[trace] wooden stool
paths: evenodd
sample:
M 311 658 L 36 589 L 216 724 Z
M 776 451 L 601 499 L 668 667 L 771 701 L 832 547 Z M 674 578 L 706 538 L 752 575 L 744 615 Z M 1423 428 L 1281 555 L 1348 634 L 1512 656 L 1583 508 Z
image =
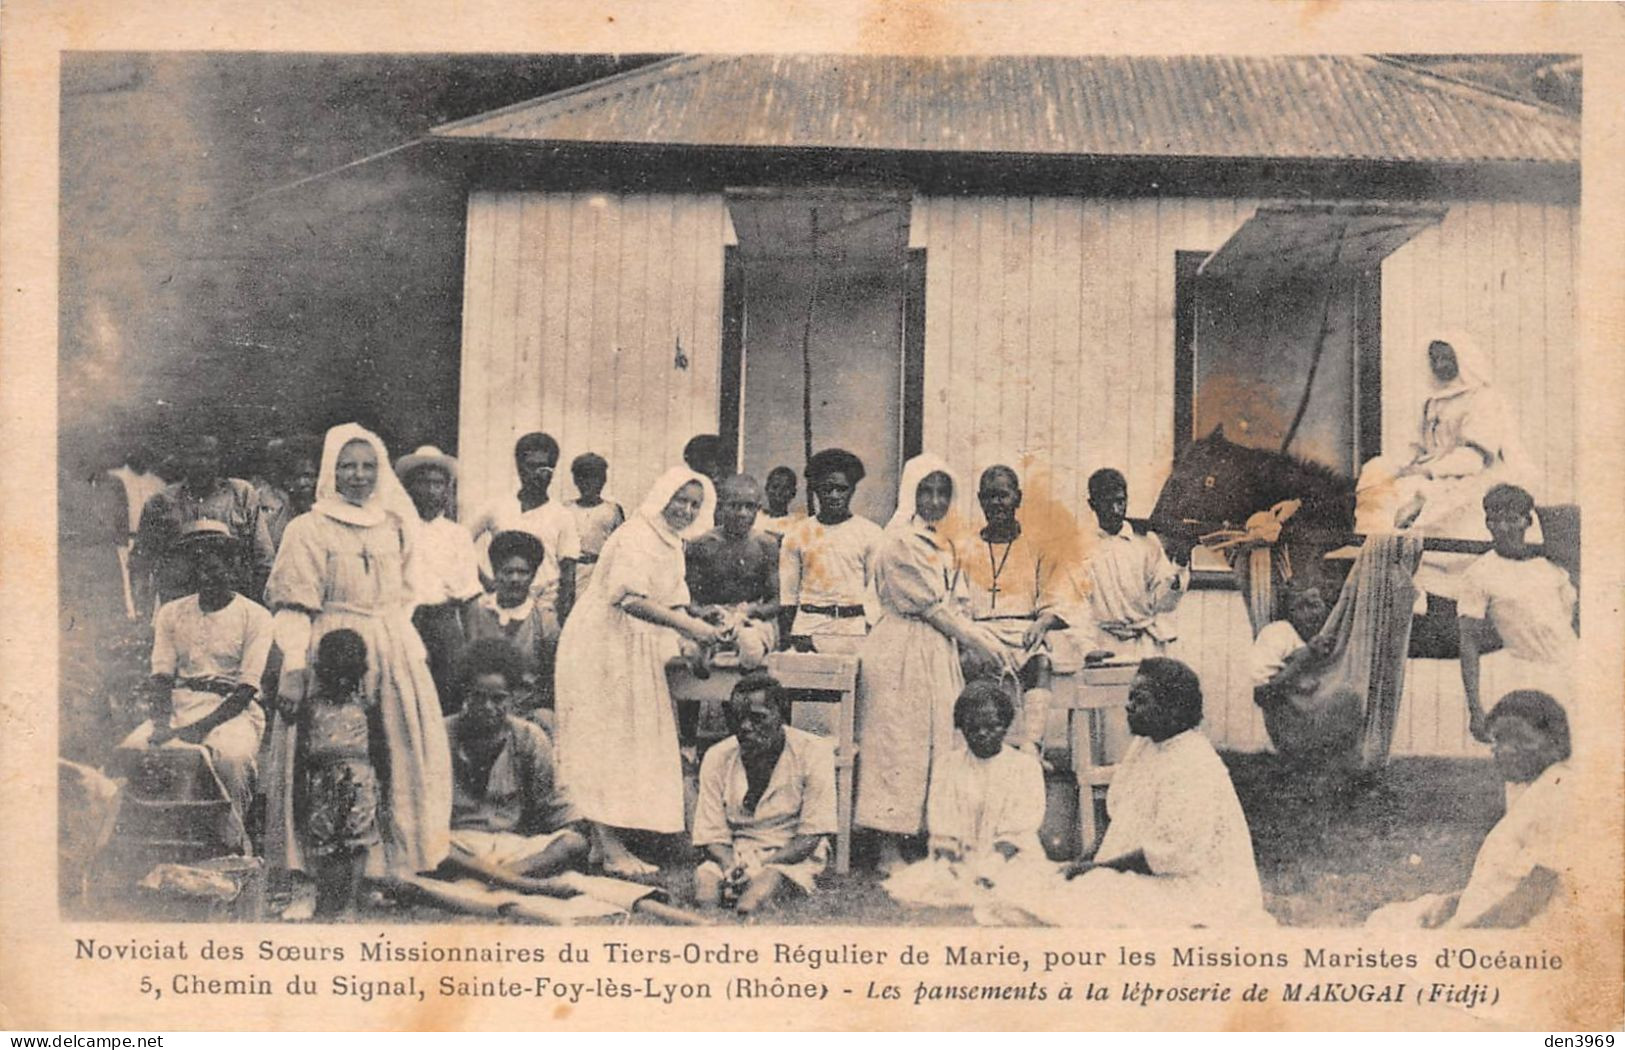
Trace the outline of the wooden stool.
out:
M 786 688 L 794 702 L 840 704 L 836 740 L 837 835 L 835 862 L 836 873 L 844 874 L 850 871 L 856 752 L 855 733 L 855 703 L 859 661 L 857 655 L 781 652 L 769 654 L 765 668 Z M 733 669 L 714 669 L 708 679 L 696 679 L 685 662 L 668 663 L 668 682 L 674 702 L 725 701 L 743 674 Z
M 1137 663 L 1089 666 L 1077 674 L 1057 675 L 1054 680 L 1053 701 L 1056 708 L 1067 710 L 1067 736 L 1072 768 L 1077 781 L 1080 836 L 1080 857 L 1091 857 L 1098 846 L 1099 829 L 1095 812 L 1096 792 L 1104 793 L 1115 772 L 1115 763 L 1107 761 L 1105 732 L 1107 712 L 1126 707 L 1130 688 L 1138 667 Z

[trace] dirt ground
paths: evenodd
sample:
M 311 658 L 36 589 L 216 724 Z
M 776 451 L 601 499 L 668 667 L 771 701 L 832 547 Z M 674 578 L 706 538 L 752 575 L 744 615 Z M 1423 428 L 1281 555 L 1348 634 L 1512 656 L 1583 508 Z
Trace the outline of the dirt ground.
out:
M 1363 781 L 1290 772 L 1271 754 L 1224 754 L 1250 827 L 1268 910 L 1285 926 L 1354 926 L 1381 904 L 1463 886 L 1480 842 L 1502 812 L 1502 785 L 1489 760 L 1401 757 Z M 142 679 L 149 643 L 137 630 L 109 633 L 65 650 L 61 745 L 64 757 L 99 766 L 116 740 L 141 718 L 126 700 L 133 685 Z M 824 875 L 819 894 L 786 903 L 766 922 L 815 925 L 966 925 L 972 921 L 969 911 L 906 909 L 890 901 L 867 864 L 867 843 L 859 837 L 850 875 Z M 115 880 L 88 899 L 64 898 L 64 913 L 87 918 L 222 918 L 221 913 L 153 912 L 151 900 L 117 892 Z M 682 841 L 651 839 L 638 844 L 642 853 L 663 866 L 658 880 L 678 903 L 688 899 L 694 854 Z M 489 922 L 394 900 L 380 893 L 367 909 L 363 922 Z

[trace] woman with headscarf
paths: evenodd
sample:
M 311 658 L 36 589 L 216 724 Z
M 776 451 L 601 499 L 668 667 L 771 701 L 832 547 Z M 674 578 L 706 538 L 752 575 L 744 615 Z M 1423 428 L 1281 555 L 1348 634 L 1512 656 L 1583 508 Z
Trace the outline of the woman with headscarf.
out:
M 267 598 L 275 613 L 275 638 L 285 657 L 278 685 L 280 717 L 272 736 L 268 785 L 266 851 L 272 866 L 301 872 L 305 865 L 295 828 L 293 781 L 297 713 L 309 690 L 309 672 L 319 640 L 330 631 L 346 627 L 360 634 L 370 658 L 362 689 L 364 703 L 378 706 L 385 738 L 388 768 L 380 771 L 384 850 L 369 861 L 368 874 L 398 876 L 433 870 L 447 856 L 451 803 L 451 767 L 445 727 L 423 645 L 412 623 L 411 570 L 417 511 L 390 466 L 387 450 L 378 436 L 355 424 L 344 424 L 326 433 L 314 508 L 288 523 L 267 587 Z
M 896 510 L 876 551 L 873 573 L 881 615 L 863 645 L 858 704 L 858 733 L 862 760 L 858 778 L 855 823 L 880 833 L 878 869 L 889 874 L 903 863 L 901 839 L 919 835 L 924 829 L 927 788 L 932 761 L 952 745 L 955 732 L 953 708 L 963 686 L 958 647 L 967 645 L 986 666 L 1009 667 L 1007 652 L 988 631 L 969 620 L 952 600 L 959 582 L 960 566 L 956 546 L 944 526 L 955 491 L 955 480 L 944 461 L 923 454 L 908 461 L 903 470 Z
M 1424 402 L 1419 437 L 1405 453 L 1377 456 L 1362 469 L 1357 486 L 1356 530 L 1365 533 L 1404 531 L 1426 536 L 1479 540 L 1490 540 L 1480 508 L 1483 496 L 1498 483 L 1529 485 L 1525 461 L 1515 429 L 1515 421 L 1493 383 L 1490 363 L 1472 338 L 1464 333 L 1447 331 L 1431 340 L 1427 348 L 1429 375 L 1432 391 Z M 1425 556 L 1415 579 L 1420 589 L 1448 598 L 1457 596 L 1457 576 L 1471 560 L 1468 556 L 1435 554 Z
M 704 533 L 711 520 L 714 497 L 709 481 L 688 468 L 672 468 L 658 479 L 634 515 L 606 541 L 586 591 L 580 596 L 560 636 L 555 677 L 555 709 L 559 778 L 585 817 L 594 822 L 594 847 L 607 873 L 625 876 L 651 874 L 658 869 L 635 856 L 622 841 L 621 828 L 672 834 L 684 831 L 684 799 L 678 736 L 665 671 L 667 661 L 679 655 L 679 635 L 706 645 L 720 640 L 720 631 L 689 613 L 683 542 Z
M 1525 465 L 1512 417 L 1494 385 L 1488 360 L 1473 340 L 1464 333 L 1449 332 L 1430 340 L 1427 351 L 1431 392 L 1424 402 L 1419 436 L 1405 452 L 1376 457 L 1361 470 L 1357 527 L 1367 532 L 1407 529 L 1433 535 L 1447 535 L 1485 539 L 1478 502 L 1491 486 L 1504 481 L 1515 481 Z

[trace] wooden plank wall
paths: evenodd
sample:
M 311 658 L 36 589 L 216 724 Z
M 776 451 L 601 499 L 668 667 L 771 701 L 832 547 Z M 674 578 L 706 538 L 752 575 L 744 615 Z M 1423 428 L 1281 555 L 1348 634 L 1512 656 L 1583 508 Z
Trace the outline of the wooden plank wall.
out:
M 1087 516 L 1084 486 L 1090 471 L 1117 465 L 1130 479 L 1131 513 L 1147 513 L 1172 461 L 1174 252 L 1216 249 L 1251 215 L 1258 201 L 1203 199 L 963 198 L 916 198 L 910 242 L 927 250 L 924 448 L 942 455 L 967 479 L 995 461 L 1019 465 L 1030 491 Z M 1443 223 L 1398 251 L 1383 269 L 1384 442 L 1409 442 L 1419 417 L 1426 362 L 1417 342 L 1435 321 L 1473 330 L 1491 352 L 1531 454 L 1546 472 L 1545 500 L 1572 499 L 1574 443 L 1573 330 L 1574 208 L 1458 201 Z M 1182 637 L 1174 650 L 1200 672 L 1209 697 L 1208 731 L 1221 746 L 1248 751 L 1268 746 L 1250 694 L 1246 663 L 1250 633 L 1238 595 L 1226 590 L 1191 594 L 1180 611 Z M 1399 753 L 1482 754 L 1466 737 L 1457 665 L 1415 660 L 1409 671 L 1395 748 Z M 976 516 L 968 493 L 958 511 Z
M 721 195 L 475 192 L 468 208 L 459 445 L 462 468 L 459 497 L 464 514 L 517 485 L 511 454 L 514 440 L 526 431 L 546 430 L 562 443 L 562 460 L 553 493 L 562 498 L 573 496 L 567 463 L 580 452 L 595 451 L 610 461 L 608 494 L 632 511 L 662 469 L 681 463 L 681 446 L 696 433 L 715 431 L 717 423 L 725 209 Z

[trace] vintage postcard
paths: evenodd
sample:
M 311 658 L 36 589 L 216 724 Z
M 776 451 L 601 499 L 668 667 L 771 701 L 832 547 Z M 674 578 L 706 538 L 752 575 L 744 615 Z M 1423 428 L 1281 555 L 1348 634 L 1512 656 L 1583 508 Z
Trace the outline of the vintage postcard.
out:
M 0 881 L 0 1025 L 12 1029 L 1378 1029 L 1616 1031 L 1622 1004 L 1621 323 L 1621 8 L 1607 4 L 520 4 L 491 1 L 374 16 L 309 5 L 9 3 L 3 21 L 4 520 L 0 818 L 12 856 Z

